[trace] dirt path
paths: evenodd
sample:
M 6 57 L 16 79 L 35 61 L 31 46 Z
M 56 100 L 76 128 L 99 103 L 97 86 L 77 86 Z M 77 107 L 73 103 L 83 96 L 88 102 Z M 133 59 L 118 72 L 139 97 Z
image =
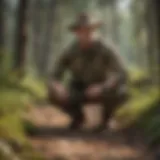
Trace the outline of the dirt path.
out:
M 66 132 L 62 130 L 57 134 L 52 130 L 54 132 L 49 135 L 44 137 L 44 135 L 32 137 L 29 138 L 34 148 L 45 156 L 49 160 L 107 160 L 152 160 L 152 156 L 145 152 L 146 146 L 142 144 L 139 140 L 135 140 L 136 137 L 132 135 L 131 137 L 123 133 L 119 134 L 119 133 L 115 134 L 110 132 L 105 132 L 101 135 L 89 134 L 74 132 Z M 70 121 L 69 117 L 57 109 L 50 106 L 38 108 L 32 108 L 29 114 L 28 119 L 32 122 L 38 127 L 44 128 L 59 127 L 66 127 Z M 83 127 L 93 126 L 94 122 L 99 120 L 98 116 L 98 112 L 95 108 L 94 111 L 96 113 L 90 113 L 88 119 L 89 123 L 86 123 Z M 93 117 L 97 117 L 97 119 L 93 119 Z

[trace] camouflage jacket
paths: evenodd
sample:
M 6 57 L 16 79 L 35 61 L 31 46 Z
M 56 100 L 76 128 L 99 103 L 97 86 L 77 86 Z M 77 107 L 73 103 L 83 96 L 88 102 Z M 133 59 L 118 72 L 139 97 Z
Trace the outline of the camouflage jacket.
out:
M 115 73 L 120 75 L 123 79 L 126 79 L 126 73 L 125 68 L 121 60 L 121 58 L 111 47 L 107 46 L 105 46 L 102 42 L 98 41 L 96 41 L 87 49 L 83 49 L 76 43 L 70 47 L 69 48 L 69 49 L 62 54 L 56 63 L 54 71 L 52 77 L 53 78 L 57 80 L 62 80 L 64 74 L 67 69 L 71 74 L 72 75 L 72 79 L 80 81 L 86 84 L 91 84 L 101 82 L 103 82 L 107 80 L 111 73 Z

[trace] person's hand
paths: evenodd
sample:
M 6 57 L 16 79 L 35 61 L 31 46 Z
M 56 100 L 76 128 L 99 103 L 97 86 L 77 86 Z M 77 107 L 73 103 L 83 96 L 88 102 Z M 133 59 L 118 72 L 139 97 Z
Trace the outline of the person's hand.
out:
M 87 88 L 85 92 L 86 97 L 89 98 L 95 98 L 100 96 L 103 90 L 103 85 L 101 84 L 94 84 L 96 85 L 92 85 Z
M 53 90 L 55 90 L 56 96 L 63 100 L 64 101 L 66 101 L 68 97 L 69 96 L 67 91 L 65 87 L 59 82 L 57 81 L 53 81 L 52 84 Z
M 110 77 L 106 82 L 104 85 L 106 89 L 110 89 L 115 87 L 117 84 L 117 78 L 115 77 Z

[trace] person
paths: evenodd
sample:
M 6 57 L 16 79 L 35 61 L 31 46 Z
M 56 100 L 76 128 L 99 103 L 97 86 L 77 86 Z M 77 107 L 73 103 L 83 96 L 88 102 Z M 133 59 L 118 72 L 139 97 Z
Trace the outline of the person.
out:
M 75 34 L 76 38 L 75 42 L 61 55 L 56 64 L 55 70 L 53 72 L 49 86 L 49 98 L 52 103 L 56 103 L 61 105 L 64 111 L 68 113 L 72 118 L 73 120 L 70 126 L 71 129 L 75 129 L 79 128 L 84 121 L 84 116 L 82 110 L 83 104 L 89 102 L 98 102 L 102 103 L 103 108 L 102 123 L 95 130 L 101 131 L 106 128 L 106 124 L 117 108 L 119 106 L 126 101 L 127 97 L 127 92 L 125 89 L 127 82 L 127 73 L 123 64 L 120 56 L 110 47 L 105 45 L 99 40 L 95 40 L 93 37 L 94 30 L 99 28 L 102 24 L 101 22 L 91 23 L 88 15 L 83 13 L 79 15 L 76 22 L 69 27 L 70 31 Z M 62 81 L 66 70 L 70 71 L 71 77 L 68 89 L 62 85 Z

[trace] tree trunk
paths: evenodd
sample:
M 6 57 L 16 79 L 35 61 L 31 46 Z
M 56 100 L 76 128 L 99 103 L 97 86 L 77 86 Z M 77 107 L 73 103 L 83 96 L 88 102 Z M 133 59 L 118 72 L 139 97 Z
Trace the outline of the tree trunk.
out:
M 117 12 L 116 0 L 112 0 L 112 2 L 110 2 L 111 9 L 112 13 L 112 27 L 113 25 L 112 32 L 113 36 L 112 39 L 113 37 L 113 42 L 117 45 L 119 41 L 119 29 L 118 31 L 119 27 L 119 16 Z
M 55 1 L 51 0 L 48 4 L 46 8 L 47 8 L 46 20 L 45 24 L 46 23 L 45 29 L 44 40 L 40 56 L 40 59 L 39 68 L 41 72 L 40 74 L 46 75 L 48 70 L 48 65 L 50 57 L 51 49 L 52 42 L 51 42 L 53 34 L 53 28 L 55 15 L 54 11 L 55 13 L 55 8 L 56 6 Z
M 152 22 L 153 18 L 152 20 L 153 16 L 153 5 L 150 4 L 152 4 L 150 0 L 147 5 L 147 12 L 146 16 L 147 20 L 147 26 L 148 32 L 147 47 L 148 48 L 147 51 L 148 65 L 148 69 L 150 76 L 151 77 L 155 76 L 153 74 L 153 63 L 154 65 L 153 58 L 153 45 L 154 47 L 153 41 L 154 43 L 153 36 L 153 20 Z
M 156 0 L 151 1 L 151 0 L 148 3 L 148 9 L 147 7 L 148 12 L 146 13 L 148 13 L 147 17 L 148 17 L 148 48 L 148 58 L 149 68 L 149 72 L 151 76 L 152 77 L 154 82 L 156 83 L 160 80 L 158 80 L 159 73 L 157 76 L 157 71 L 156 71 L 159 64 L 158 63 L 158 56 L 160 49 L 158 41 L 159 37 L 159 33 L 158 35 L 159 30 L 158 23 L 158 15 L 156 15 L 160 12 L 157 9 L 158 4 L 156 4 L 156 1 L 159 2 Z
M 0 67 L 2 68 L 3 54 L 4 40 L 4 0 L 0 0 Z
M 33 16 L 32 20 L 33 32 L 33 54 L 32 56 L 33 60 L 32 60 L 35 66 L 36 72 L 37 70 L 36 74 L 37 73 L 41 72 L 39 68 L 40 57 L 40 53 L 41 53 L 43 47 L 42 45 L 43 37 L 42 37 L 44 26 L 43 28 L 44 24 L 44 14 L 43 16 L 44 10 L 43 1 L 41 0 L 35 0 L 33 6 L 34 4 L 33 9 Z
M 21 72 L 23 75 L 24 71 L 25 64 L 26 52 L 25 53 L 26 42 L 27 33 L 26 26 L 27 26 L 26 21 L 26 15 L 27 7 L 29 0 L 19 0 L 19 4 L 17 21 L 17 36 L 16 43 L 15 54 L 15 58 L 14 69 L 17 69 L 23 71 Z
M 156 18 L 156 26 L 157 26 L 156 30 L 157 28 L 156 33 L 157 49 L 156 55 L 157 61 L 156 72 L 158 84 L 160 84 L 160 78 L 159 74 L 160 70 L 160 11 L 159 13 L 160 7 L 159 0 L 153 0 L 152 4 L 153 2 L 154 4 L 154 9 L 156 10 L 154 10 Z

